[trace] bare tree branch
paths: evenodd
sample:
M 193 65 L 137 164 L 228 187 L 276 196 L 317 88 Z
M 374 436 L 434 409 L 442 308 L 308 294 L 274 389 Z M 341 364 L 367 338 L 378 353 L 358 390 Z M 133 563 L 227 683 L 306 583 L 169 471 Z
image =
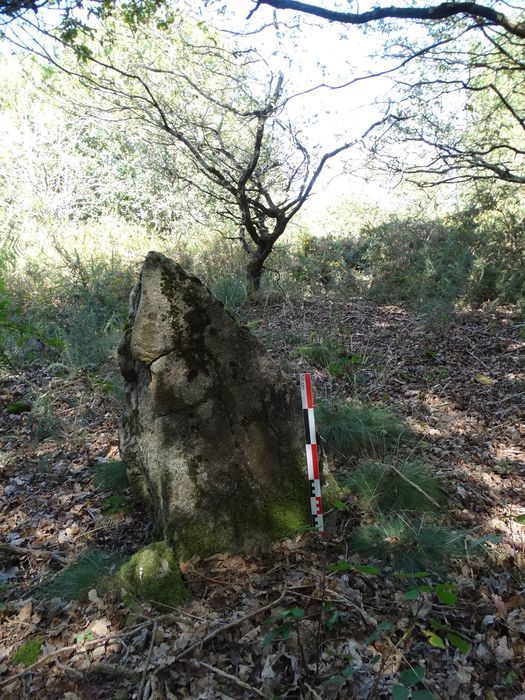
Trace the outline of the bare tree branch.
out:
M 458 16 L 468 16 L 492 26 L 499 26 L 505 29 L 508 33 L 521 38 L 525 38 L 525 22 L 515 22 L 505 15 L 491 7 L 472 2 L 446 2 L 435 6 L 421 7 L 376 7 L 369 11 L 354 13 L 331 10 L 295 0 L 256 0 L 256 7 L 250 12 L 250 17 L 261 5 L 266 5 L 278 10 L 290 10 L 311 15 L 339 23 L 354 25 L 360 25 L 385 19 L 396 19 L 430 21 L 436 22 Z

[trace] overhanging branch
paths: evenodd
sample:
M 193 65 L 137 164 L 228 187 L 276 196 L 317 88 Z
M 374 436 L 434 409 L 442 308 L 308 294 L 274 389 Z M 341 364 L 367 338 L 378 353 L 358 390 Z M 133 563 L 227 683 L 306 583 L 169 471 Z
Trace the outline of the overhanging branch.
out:
M 520 38 L 525 38 L 525 22 L 514 22 L 504 14 L 490 7 L 473 2 L 446 2 L 439 5 L 427 7 L 376 7 L 368 11 L 355 13 L 332 10 L 295 0 L 256 0 L 256 7 L 251 11 L 250 16 L 260 5 L 266 5 L 278 10 L 290 10 L 345 24 L 360 25 L 385 19 L 405 19 L 435 21 L 443 20 L 456 16 L 468 16 L 480 20 L 484 20 L 485 23 L 502 27 L 509 33 Z

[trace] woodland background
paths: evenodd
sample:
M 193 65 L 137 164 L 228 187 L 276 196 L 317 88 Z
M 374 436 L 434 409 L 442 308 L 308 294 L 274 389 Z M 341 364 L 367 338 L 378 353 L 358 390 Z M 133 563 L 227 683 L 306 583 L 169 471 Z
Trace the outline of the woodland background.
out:
M 433 22 L 386 19 L 357 28 L 285 10 L 295 3 L 263 2 L 249 19 L 229 2 L 146 4 L 53 5 L 1 3 L 0 104 L 0 285 L 2 540 L 0 668 L 5 697 L 270 697 L 523 698 L 524 567 L 525 223 L 523 8 L 492 2 L 508 21 L 477 14 L 455 14 Z M 129 293 L 147 250 L 161 250 L 202 279 L 236 318 L 256 333 L 289 376 L 312 371 L 321 443 L 344 490 L 329 515 L 329 537 L 294 532 L 273 551 L 185 562 L 183 569 L 193 599 L 178 608 L 127 592 L 117 572 L 139 547 L 155 540 L 145 512 L 131 500 L 116 441 L 123 387 L 115 356 L 127 316 Z M 311 49 L 327 33 L 349 52 L 348 62 L 330 66 L 329 56 Z

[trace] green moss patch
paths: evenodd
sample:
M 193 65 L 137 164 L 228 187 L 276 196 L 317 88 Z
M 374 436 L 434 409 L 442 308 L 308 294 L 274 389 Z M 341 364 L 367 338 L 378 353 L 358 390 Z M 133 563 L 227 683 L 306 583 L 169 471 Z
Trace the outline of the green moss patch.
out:
M 171 548 L 164 541 L 153 543 L 143 548 L 133 555 L 120 569 L 117 575 L 118 580 L 124 589 L 142 599 L 147 600 L 160 606 L 176 607 L 189 598 L 190 594 L 183 582 L 178 563 Z
M 21 664 L 27 668 L 36 662 L 40 655 L 44 641 L 43 637 L 39 636 L 26 642 L 19 647 L 13 656 L 13 662 L 16 664 Z
M 32 403 L 25 401 L 16 401 L 11 403 L 6 406 L 5 411 L 7 414 L 16 415 L 22 414 L 22 413 L 31 411 L 32 407 Z

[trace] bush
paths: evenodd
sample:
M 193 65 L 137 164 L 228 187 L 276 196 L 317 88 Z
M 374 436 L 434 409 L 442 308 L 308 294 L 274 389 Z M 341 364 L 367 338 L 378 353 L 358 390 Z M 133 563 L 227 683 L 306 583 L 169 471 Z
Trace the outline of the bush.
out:
M 28 325 L 38 327 L 45 338 L 43 344 L 54 346 L 55 353 L 72 368 L 94 371 L 98 369 L 115 353 L 127 315 L 129 293 L 134 281 L 134 271 L 116 255 L 92 256 L 83 260 L 78 252 L 64 254 L 64 266 L 57 266 L 48 260 L 44 263 L 33 260 L 27 264 L 25 270 L 10 279 L 10 285 Z M 34 360 L 30 344 L 20 347 L 19 355 L 24 362 Z
M 305 286 L 317 289 L 334 289 L 355 290 L 356 286 L 355 272 L 362 270 L 365 265 L 365 254 L 366 244 L 351 237 L 325 236 L 314 236 L 310 234 L 303 234 L 299 240 L 298 244 L 289 254 L 289 261 L 284 273 Z
M 319 433 L 325 445 L 327 453 L 335 459 L 352 460 L 364 455 L 373 456 L 383 455 L 401 442 L 411 437 L 411 430 L 398 418 L 384 409 L 369 407 L 361 407 L 354 403 L 332 404 L 320 402 L 316 411 L 316 417 Z
M 366 254 L 372 277 L 368 293 L 376 301 L 390 303 L 408 302 L 420 307 L 435 299 L 448 303 L 452 306 L 467 297 L 469 278 L 475 258 L 473 249 L 475 238 L 473 222 L 437 221 L 411 218 L 401 219 L 396 218 L 384 224 L 362 231 L 369 245 Z

